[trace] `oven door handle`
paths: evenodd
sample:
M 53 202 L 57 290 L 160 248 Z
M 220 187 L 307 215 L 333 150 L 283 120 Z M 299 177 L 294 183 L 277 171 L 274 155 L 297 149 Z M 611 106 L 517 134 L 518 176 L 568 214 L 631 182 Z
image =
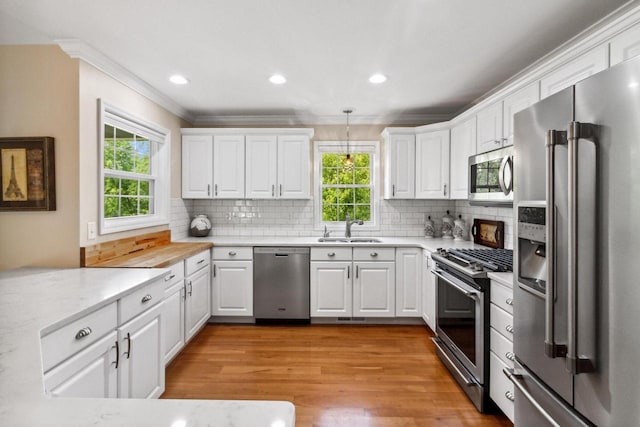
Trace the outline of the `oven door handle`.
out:
M 464 294 L 466 296 L 472 298 L 477 298 L 479 292 L 470 286 L 466 284 L 458 279 L 442 270 L 437 269 L 432 271 L 435 275 L 439 277 Z

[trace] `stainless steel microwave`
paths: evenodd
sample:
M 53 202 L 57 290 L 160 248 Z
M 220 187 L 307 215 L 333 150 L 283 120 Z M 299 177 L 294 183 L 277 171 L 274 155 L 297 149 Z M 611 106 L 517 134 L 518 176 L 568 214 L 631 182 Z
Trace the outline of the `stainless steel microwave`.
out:
M 513 205 L 513 146 L 503 148 L 469 157 L 469 174 L 468 199 L 471 204 L 487 206 L 492 205 Z

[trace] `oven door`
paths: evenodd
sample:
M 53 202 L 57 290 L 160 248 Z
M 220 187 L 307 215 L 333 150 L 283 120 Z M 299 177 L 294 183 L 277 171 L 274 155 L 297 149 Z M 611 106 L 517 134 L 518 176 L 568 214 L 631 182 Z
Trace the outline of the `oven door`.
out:
M 468 198 L 471 204 L 475 204 L 488 205 L 492 204 L 499 205 L 513 205 L 513 147 L 506 147 L 504 148 L 469 157 L 469 175 Z
M 465 282 L 461 279 L 442 269 L 436 268 L 434 272 L 437 282 L 437 321 L 436 334 L 447 347 L 473 376 L 479 384 L 484 384 L 484 293 Z

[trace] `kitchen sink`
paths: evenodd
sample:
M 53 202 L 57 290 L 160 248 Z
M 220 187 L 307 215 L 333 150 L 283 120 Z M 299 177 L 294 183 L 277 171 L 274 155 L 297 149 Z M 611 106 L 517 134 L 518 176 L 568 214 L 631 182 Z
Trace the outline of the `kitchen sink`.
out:
M 318 242 L 323 243 L 381 243 L 382 241 L 378 239 L 374 238 L 351 238 L 329 237 L 318 238 Z

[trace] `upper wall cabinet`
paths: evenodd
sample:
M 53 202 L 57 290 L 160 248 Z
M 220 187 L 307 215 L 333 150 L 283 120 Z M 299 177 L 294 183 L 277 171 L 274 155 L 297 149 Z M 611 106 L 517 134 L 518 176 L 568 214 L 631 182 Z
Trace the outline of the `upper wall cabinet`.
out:
M 506 97 L 503 102 L 503 146 L 512 145 L 513 143 L 513 129 L 514 115 L 522 110 L 527 108 L 540 100 L 540 85 L 537 81 L 529 85 Z
M 246 139 L 246 197 L 252 199 L 264 199 L 276 197 L 277 166 L 277 135 L 248 135 Z
M 449 173 L 450 133 L 448 129 L 439 131 L 418 134 L 416 137 L 415 176 L 415 199 L 445 199 L 449 198 Z
M 208 199 L 212 198 L 213 181 L 213 135 L 183 135 L 182 142 L 182 197 L 190 199 Z
M 384 145 L 384 199 L 411 199 L 415 198 L 415 132 L 414 128 L 388 128 L 383 131 Z
M 540 82 L 541 88 L 541 100 L 584 79 L 607 68 L 609 63 L 608 44 L 604 44 L 597 47 L 569 62 L 542 78 Z
M 245 197 L 245 139 L 244 135 L 214 135 L 213 158 L 213 194 L 214 198 L 240 199 Z
M 302 135 L 280 135 L 278 138 L 278 197 L 286 199 L 306 199 L 310 198 L 310 144 L 309 137 Z
M 450 199 L 468 199 L 468 158 L 475 153 L 476 143 L 476 116 L 458 124 L 451 129 L 451 148 L 450 153 L 451 157 L 450 166 L 450 180 L 451 188 Z
M 477 130 L 476 153 L 480 153 L 490 151 L 502 147 L 503 141 L 507 139 L 503 137 L 503 104 L 501 100 L 489 106 L 480 111 L 477 115 Z
M 640 55 L 640 24 L 639 24 L 632 27 L 613 38 L 610 42 L 610 65 L 612 66 L 631 58 Z

